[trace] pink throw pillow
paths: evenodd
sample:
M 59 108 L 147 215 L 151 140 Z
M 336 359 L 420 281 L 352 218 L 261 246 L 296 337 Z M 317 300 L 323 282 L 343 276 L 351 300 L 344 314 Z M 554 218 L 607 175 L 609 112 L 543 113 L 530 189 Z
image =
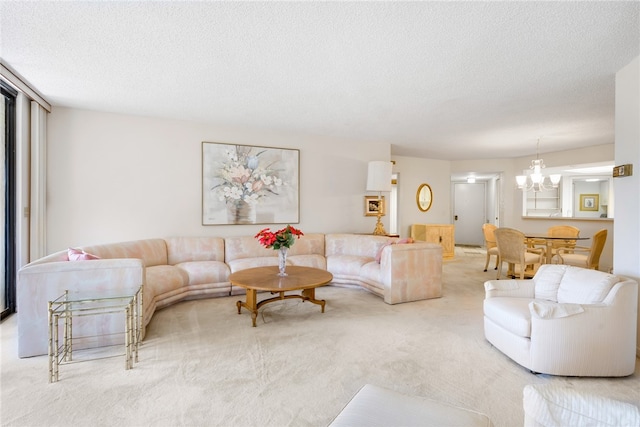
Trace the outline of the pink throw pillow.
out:
M 73 248 L 69 248 L 68 251 L 68 258 L 70 261 L 93 260 L 101 259 L 98 256 L 88 253 L 82 250 Z
M 407 238 L 401 239 L 396 242 L 396 244 L 407 244 L 414 243 L 414 239 L 409 237 L 410 238 Z
M 384 248 L 393 244 L 395 243 L 391 240 L 381 246 L 378 250 L 376 255 L 375 260 L 378 263 L 382 262 L 381 261 L 382 251 L 383 253 Z
M 391 240 L 380 247 L 376 255 L 375 259 L 377 263 L 381 263 L 381 259 L 382 253 L 385 247 L 388 246 L 395 244 L 407 244 L 414 243 L 414 239 L 412 238 L 406 238 L 395 241 Z

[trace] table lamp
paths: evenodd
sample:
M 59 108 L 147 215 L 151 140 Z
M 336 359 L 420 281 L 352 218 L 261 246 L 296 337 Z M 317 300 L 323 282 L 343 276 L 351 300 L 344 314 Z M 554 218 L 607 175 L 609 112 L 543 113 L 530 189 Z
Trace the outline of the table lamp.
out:
M 383 214 L 382 205 L 383 201 L 381 193 L 384 192 L 390 192 L 392 188 L 391 180 L 392 172 L 392 164 L 388 161 L 372 161 L 368 163 L 368 170 L 366 191 L 377 192 L 378 194 L 378 203 L 377 222 L 373 234 L 376 235 L 385 235 L 387 234 L 381 221 Z

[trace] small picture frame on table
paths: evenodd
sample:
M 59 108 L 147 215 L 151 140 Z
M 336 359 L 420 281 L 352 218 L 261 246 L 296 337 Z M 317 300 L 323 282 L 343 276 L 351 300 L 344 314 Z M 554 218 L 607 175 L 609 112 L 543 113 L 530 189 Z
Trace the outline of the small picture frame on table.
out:
M 365 196 L 364 200 L 365 204 L 365 216 L 377 216 L 378 214 L 385 215 L 385 201 L 384 196 Z

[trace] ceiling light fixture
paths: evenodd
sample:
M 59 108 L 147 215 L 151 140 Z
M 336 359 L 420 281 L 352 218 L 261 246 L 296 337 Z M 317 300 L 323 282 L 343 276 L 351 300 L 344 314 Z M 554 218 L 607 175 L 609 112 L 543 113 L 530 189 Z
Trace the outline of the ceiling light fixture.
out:
M 538 137 L 536 152 L 536 159 L 531 161 L 531 164 L 530 168 L 533 172 L 528 175 L 522 175 L 516 176 L 516 181 L 519 189 L 526 191 L 535 191 L 533 192 L 547 191 L 554 188 L 557 188 L 561 178 L 561 174 L 551 174 L 549 177 L 549 183 L 545 182 L 546 178 L 541 171 L 545 166 L 544 161 L 539 158 L 539 146 L 540 140 Z

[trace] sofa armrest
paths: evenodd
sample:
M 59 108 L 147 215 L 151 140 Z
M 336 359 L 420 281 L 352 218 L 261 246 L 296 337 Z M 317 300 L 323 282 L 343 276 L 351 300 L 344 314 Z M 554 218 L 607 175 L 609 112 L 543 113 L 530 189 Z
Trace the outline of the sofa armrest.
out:
M 506 280 L 489 280 L 484 283 L 485 291 L 485 298 L 502 297 L 527 298 L 534 298 L 535 293 L 534 280 L 511 279 Z
M 18 348 L 19 357 L 28 357 L 38 355 L 47 354 L 48 326 L 47 303 L 63 294 L 65 290 L 73 291 L 78 290 L 95 290 L 97 294 L 102 290 L 119 290 L 130 293 L 138 289 L 144 282 L 144 267 L 142 259 L 103 259 L 87 261 L 66 261 L 27 265 L 19 271 L 16 290 L 17 294 Z
M 392 304 L 441 297 L 442 293 L 442 248 L 439 244 L 431 243 L 413 243 L 411 244 L 395 244 L 384 247 L 380 262 L 380 266 L 382 283 L 385 289 L 384 297 L 385 303 Z

